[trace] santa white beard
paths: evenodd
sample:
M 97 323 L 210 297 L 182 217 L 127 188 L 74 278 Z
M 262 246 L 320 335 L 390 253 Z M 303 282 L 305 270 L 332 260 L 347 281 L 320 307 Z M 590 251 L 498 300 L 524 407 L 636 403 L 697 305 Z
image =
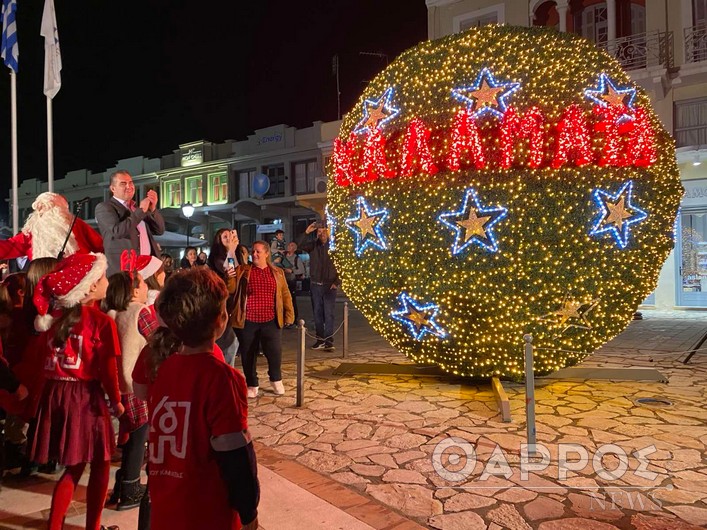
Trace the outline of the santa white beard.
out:
M 66 238 L 73 217 L 68 211 L 58 207 L 54 207 L 43 213 L 35 212 L 30 214 L 22 230 L 26 234 L 31 235 L 32 251 L 32 259 L 47 257 L 57 257 Z M 68 256 L 75 253 L 79 248 L 73 233 L 72 233 L 65 247 L 64 256 Z

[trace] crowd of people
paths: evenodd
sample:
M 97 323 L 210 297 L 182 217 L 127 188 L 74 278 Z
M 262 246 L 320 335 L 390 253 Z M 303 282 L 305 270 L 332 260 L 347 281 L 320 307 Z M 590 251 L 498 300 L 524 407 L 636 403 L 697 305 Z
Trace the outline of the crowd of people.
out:
M 295 291 L 307 272 L 297 245 L 309 254 L 312 299 L 317 337 L 314 349 L 333 349 L 333 305 L 339 281 L 328 253 L 328 231 L 317 222 L 309 226 L 299 242 L 286 243 L 282 230 L 270 242 L 256 241 L 249 252 L 233 229 L 219 229 L 207 254 L 189 246 L 178 269 L 170 255 L 162 253 L 154 238 L 165 231 L 154 189 L 137 204 L 132 200 L 136 191 L 128 171 L 119 170 L 110 177 L 111 198 L 95 208 L 100 235 L 79 219 L 74 222 L 65 198 L 49 192 L 39 195 L 21 234 L 0 243 L 0 258 L 28 258 L 19 271 L 10 273 L 0 284 L 0 414 L 5 417 L 0 446 L 0 481 L 9 458 L 22 467 L 19 476 L 62 470 L 52 496 L 47 528 L 60 529 L 87 463 L 91 464 L 86 499 L 86 529 L 103 530 L 100 517 L 108 496 L 110 463 L 116 444 L 121 448 L 120 464 L 108 502 L 120 510 L 139 508 L 139 529 L 256 528 L 259 487 L 255 454 L 247 424 L 248 400 L 259 396 L 258 357 L 265 357 L 271 391 L 278 396 L 286 392 L 282 379 L 282 329 L 294 327 L 299 316 Z M 148 484 L 142 484 L 141 473 L 148 441 Z M 232 367 L 239 356 L 242 373 Z M 114 433 L 112 418 L 117 418 L 118 432 Z

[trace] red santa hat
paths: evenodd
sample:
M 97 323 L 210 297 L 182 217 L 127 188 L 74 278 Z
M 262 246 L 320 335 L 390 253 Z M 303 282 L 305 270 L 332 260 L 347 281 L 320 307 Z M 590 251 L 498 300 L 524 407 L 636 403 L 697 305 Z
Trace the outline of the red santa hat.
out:
M 141 255 L 136 258 L 136 270 L 140 273 L 144 280 L 145 280 L 154 275 L 163 265 L 162 260 L 154 256 Z
M 49 310 L 65 307 L 71 307 L 79 303 L 89 294 L 91 286 L 102 278 L 107 268 L 107 261 L 104 254 L 74 254 L 62 260 L 54 271 L 42 277 L 35 288 L 33 298 L 33 302 L 37 309 L 38 315 L 35 320 L 35 330 L 40 331 L 46 331 L 51 327 L 54 317 Z

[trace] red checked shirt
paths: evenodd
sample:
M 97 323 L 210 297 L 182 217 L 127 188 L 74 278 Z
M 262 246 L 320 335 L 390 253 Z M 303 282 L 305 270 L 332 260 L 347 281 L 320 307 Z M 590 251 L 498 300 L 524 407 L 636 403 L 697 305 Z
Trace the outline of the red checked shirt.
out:
M 262 269 L 252 265 L 250 272 L 247 289 L 246 316 L 246 320 L 257 323 L 262 323 L 274 320 L 275 316 L 275 297 L 277 286 L 275 277 L 269 266 Z

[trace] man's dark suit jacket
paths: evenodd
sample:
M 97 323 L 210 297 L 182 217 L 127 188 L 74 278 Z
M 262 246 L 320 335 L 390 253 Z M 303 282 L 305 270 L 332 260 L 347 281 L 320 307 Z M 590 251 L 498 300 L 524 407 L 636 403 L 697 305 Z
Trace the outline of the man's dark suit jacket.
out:
M 114 197 L 97 205 L 95 209 L 95 215 L 99 230 L 103 238 L 105 253 L 108 263 L 108 276 L 120 271 L 120 257 L 123 251 L 132 249 L 139 253 L 140 247 L 139 232 L 137 227 L 141 220 L 145 222 L 153 256 L 159 256 L 161 251 L 159 244 L 155 241 L 153 236 L 163 234 L 165 230 L 165 221 L 157 209 L 152 212 L 145 213 L 139 206 L 132 212 L 124 206 Z

